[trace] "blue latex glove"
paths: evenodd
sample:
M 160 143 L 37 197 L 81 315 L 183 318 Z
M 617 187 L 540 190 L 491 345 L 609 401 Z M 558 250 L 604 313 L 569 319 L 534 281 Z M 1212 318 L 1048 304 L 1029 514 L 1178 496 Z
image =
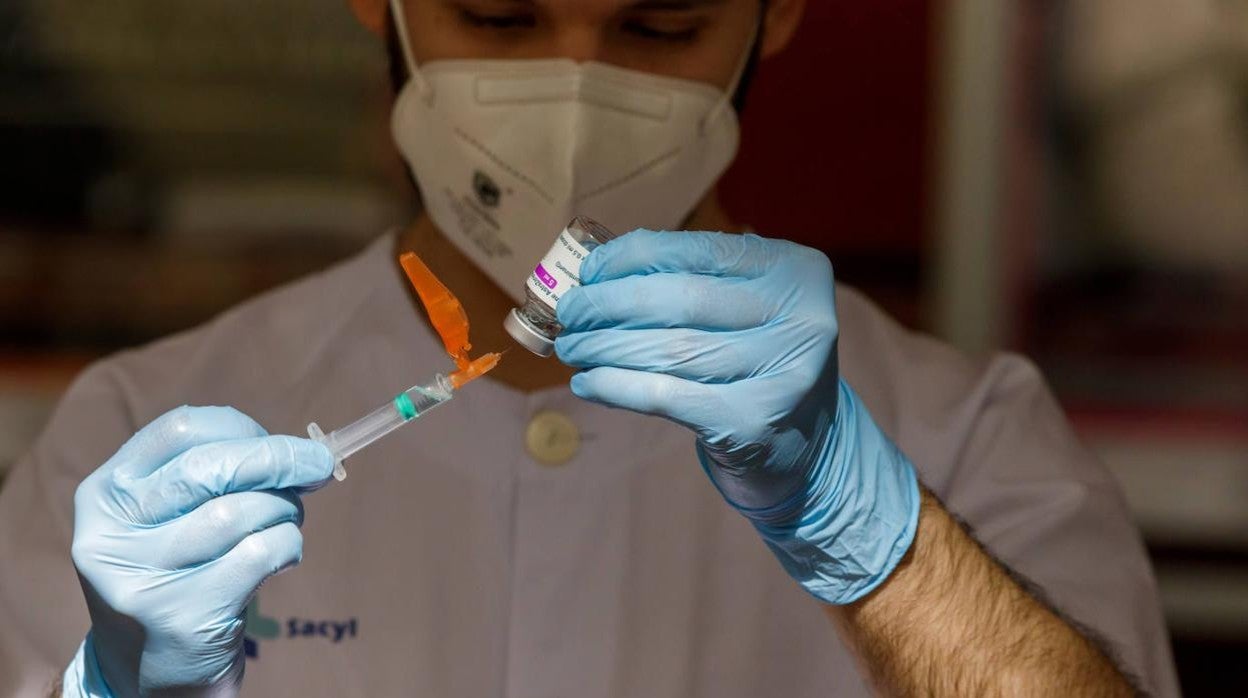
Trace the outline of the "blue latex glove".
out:
M 81 483 L 75 495 L 75 518 L 72 554 L 89 607 L 92 627 L 63 678 L 65 696 L 208 695 L 236 694 L 243 675 L 243 635 L 246 607 L 255 590 L 269 577 L 301 561 L 302 506 L 297 492 L 326 483 L 333 469 L 333 457 L 322 444 L 290 436 L 270 436 L 254 421 L 234 409 L 222 407 L 182 407 L 165 414 L 138 432 L 110 459 Z
M 664 233 L 638 230 L 594 249 L 581 267 L 582 286 L 565 292 L 556 311 L 565 331 L 555 342 L 560 360 L 586 370 L 572 377 L 571 390 L 582 398 L 672 420 L 694 430 L 702 466 L 728 502 L 750 519 L 788 572 L 811 593 L 828 603 L 845 604 L 862 597 L 882 582 L 909 549 L 917 524 L 919 493 L 913 466 L 879 429 L 849 386 L 837 376 L 837 330 L 832 267 L 823 253 L 790 242 L 722 233 Z

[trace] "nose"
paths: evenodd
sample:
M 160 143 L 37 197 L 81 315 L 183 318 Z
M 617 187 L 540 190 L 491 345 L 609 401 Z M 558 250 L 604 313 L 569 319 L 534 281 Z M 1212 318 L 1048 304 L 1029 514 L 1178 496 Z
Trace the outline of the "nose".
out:
M 598 60 L 602 59 L 604 50 L 603 39 L 599 27 L 579 24 L 559 27 L 553 45 L 556 57 L 565 58 L 580 62 Z

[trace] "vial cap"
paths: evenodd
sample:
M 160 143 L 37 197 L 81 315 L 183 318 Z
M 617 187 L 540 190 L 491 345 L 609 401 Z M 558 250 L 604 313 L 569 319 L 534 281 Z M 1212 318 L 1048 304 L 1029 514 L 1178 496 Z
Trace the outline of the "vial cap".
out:
M 503 325 L 508 334 L 522 346 L 539 356 L 548 357 L 554 353 L 554 341 L 531 327 L 519 314 L 517 309 L 513 308 L 505 317 Z

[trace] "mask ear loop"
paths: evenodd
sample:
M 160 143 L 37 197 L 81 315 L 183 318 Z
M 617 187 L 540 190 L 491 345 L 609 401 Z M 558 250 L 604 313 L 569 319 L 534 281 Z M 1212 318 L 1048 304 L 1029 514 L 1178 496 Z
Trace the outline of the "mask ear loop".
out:
M 710 109 L 700 122 L 699 127 L 700 132 L 704 133 L 708 124 L 719 118 L 726 107 L 730 107 L 731 101 L 739 86 L 749 62 L 755 44 L 760 38 L 764 19 L 762 10 L 756 18 L 748 41 L 735 69 L 733 79 L 721 98 Z
M 418 69 L 411 50 L 402 0 L 390 0 L 389 4 L 390 8 L 391 20 L 395 25 L 396 32 L 398 36 L 404 60 L 407 66 L 411 81 L 415 83 L 421 97 L 428 102 L 432 100 L 432 90 Z

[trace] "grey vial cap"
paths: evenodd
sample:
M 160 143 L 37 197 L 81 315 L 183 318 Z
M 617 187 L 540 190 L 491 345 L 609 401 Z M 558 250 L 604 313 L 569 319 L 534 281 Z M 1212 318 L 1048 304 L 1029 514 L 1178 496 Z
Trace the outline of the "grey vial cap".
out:
M 537 331 L 521 318 L 517 309 L 513 308 L 505 317 L 503 325 L 508 334 L 519 344 L 538 356 L 549 357 L 554 351 L 554 341 Z

